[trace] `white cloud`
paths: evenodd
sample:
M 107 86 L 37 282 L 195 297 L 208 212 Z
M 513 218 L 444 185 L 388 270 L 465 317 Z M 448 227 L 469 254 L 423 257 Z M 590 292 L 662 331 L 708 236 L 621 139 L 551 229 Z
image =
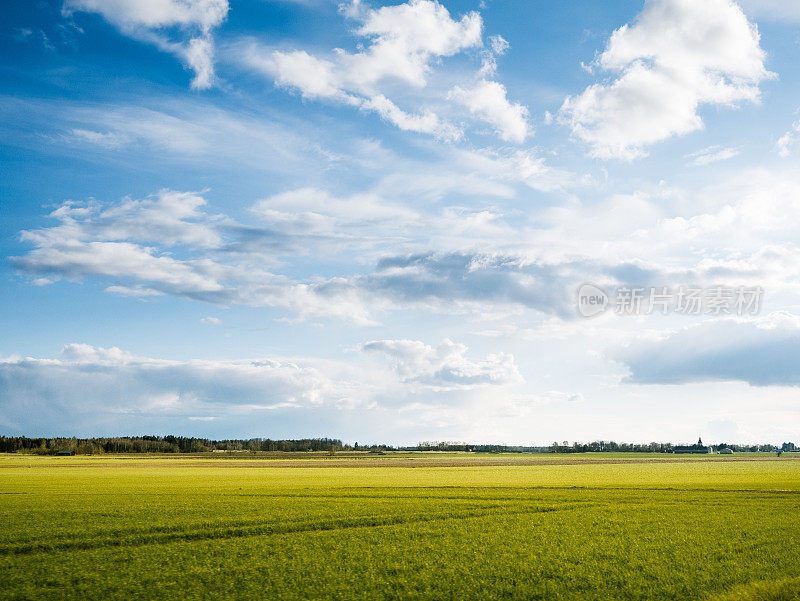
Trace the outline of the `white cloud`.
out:
M 717 146 L 712 146 L 687 155 L 683 158 L 690 159 L 690 164 L 694 166 L 702 166 L 736 157 L 740 154 L 739 148 L 729 148 Z
M 529 413 L 529 407 L 534 404 L 543 405 L 554 403 L 581 403 L 585 400 L 581 393 L 570 393 L 554 390 L 538 393 L 534 393 L 515 395 L 510 399 L 512 403 L 522 413 Z
M 518 184 L 538 191 L 551 192 L 569 187 L 573 178 L 569 173 L 549 166 L 545 159 L 528 150 L 507 149 L 499 150 L 486 148 L 470 150 L 455 149 L 452 153 L 454 162 L 464 170 L 464 175 L 457 176 L 456 181 L 470 174 L 478 176 L 477 181 L 468 181 L 463 193 L 467 193 L 488 180 Z M 507 194 L 494 193 L 497 196 L 513 196 L 512 191 Z M 481 193 L 487 194 L 488 190 Z
M 157 296 L 161 296 L 163 293 L 153 289 L 141 286 L 135 286 L 131 287 L 129 286 L 115 285 L 107 287 L 104 291 L 110 293 L 138 298 L 144 298 Z
M 424 0 L 411 0 L 407 3 L 368 10 L 363 17 L 363 24 L 355 32 L 373 41 L 365 52 L 341 55 L 346 70 L 344 76 L 353 82 L 357 89 L 368 90 L 370 86 L 385 78 L 400 79 L 415 87 L 423 87 L 426 83 L 426 78 L 431 69 L 430 63 L 433 58 L 451 56 L 463 50 L 480 46 L 483 23 L 479 14 L 472 11 L 457 21 L 451 18 L 447 9 L 436 1 Z
M 582 94 L 565 99 L 559 114 L 560 121 L 570 126 L 575 136 L 591 146 L 591 155 L 601 158 L 631 159 L 646 155 L 645 147 L 666 139 L 687 134 L 704 127 L 697 108 L 703 104 L 734 106 L 740 102 L 759 102 L 759 82 L 773 76 L 764 66 L 765 54 L 759 44 L 759 33 L 732 0 L 647 0 L 645 7 L 632 25 L 625 25 L 614 32 L 595 64 L 597 68 L 617 74 L 614 82 L 592 84 Z
M 330 100 L 374 112 L 403 130 L 429 134 L 447 140 L 458 140 L 462 135 L 462 131 L 428 106 L 432 100 L 440 105 L 449 98 L 467 106 L 472 114 L 494 126 L 504 140 L 522 142 L 527 134 L 527 109 L 520 104 L 508 101 L 504 85 L 484 78 L 494 73 L 496 56 L 505 52 L 509 44 L 500 36 L 489 37 L 491 50 L 484 50 L 484 67 L 478 72 L 482 79 L 453 89 L 450 94 L 429 84 L 434 65 L 443 58 L 468 50 L 482 48 L 482 18 L 474 11 L 454 20 L 447 9 L 436 0 L 412 0 L 402 4 L 369 9 L 358 3 L 349 4 L 343 12 L 361 23 L 354 32 L 368 41 L 365 49 L 352 53 L 338 48 L 325 59 L 301 50 L 271 50 L 253 42 L 238 45 L 235 55 L 238 61 L 255 70 L 273 78 L 278 86 L 297 90 L 305 98 Z M 398 83 L 405 98 L 414 98 L 413 102 L 423 105 L 414 112 L 405 111 L 388 95 L 398 92 Z
M 686 268 L 666 267 L 657 261 L 633 263 L 629 256 L 641 256 L 644 248 L 663 249 L 664 240 L 675 246 L 703 235 L 718 235 L 707 229 L 718 218 L 657 220 L 662 214 L 642 200 L 618 201 L 612 205 L 633 219 L 632 223 L 613 220 L 620 237 L 617 252 L 595 237 L 604 208 L 588 213 L 560 210 L 542 218 L 543 229 L 525 228 L 514 214 L 507 216 L 495 209 L 448 206 L 434 214 L 413 210 L 371 193 L 338 198 L 311 187 L 268 197 L 251 209 L 265 223 L 265 227 L 243 224 L 226 216 L 207 213 L 204 198 L 196 193 L 164 191 L 144 200 L 124 199 L 118 203 L 65 203 L 51 213 L 57 225 L 23 232 L 22 239 L 34 247 L 25 255 L 11 258 L 13 265 L 34 278 L 47 280 L 96 278 L 107 283 L 109 292 L 142 298 L 166 294 L 222 305 L 273 306 L 303 317 L 327 316 L 365 324 L 375 322 L 375 313 L 413 305 L 448 312 L 501 313 L 526 308 L 566 317 L 573 316 L 572 287 L 597 276 L 610 281 L 637 282 L 662 278 L 667 284 L 682 276 L 696 279 L 725 273 L 728 278 L 749 278 L 786 269 L 793 256 L 771 260 L 775 255 L 708 258 L 699 263 L 690 257 Z M 266 265 L 281 266 L 279 258 L 313 250 L 330 256 L 347 251 L 368 271 L 299 281 L 270 272 Z M 774 231 L 774 226 L 751 217 L 749 227 L 758 246 L 761 231 Z M 630 230 L 648 219 L 651 230 L 631 236 Z M 753 195 L 753 207 L 761 201 Z
M 33 410 L 38 417 L 37 431 L 52 429 L 78 431 L 85 429 L 103 429 L 110 423 L 118 430 L 122 419 L 128 434 L 156 424 L 164 429 L 183 428 L 182 421 L 198 416 L 232 419 L 237 415 L 260 421 L 275 413 L 310 408 L 348 409 L 360 405 L 374 394 L 370 376 L 342 363 L 309 359 L 298 360 L 279 358 L 222 361 L 206 360 L 172 361 L 137 356 L 114 347 L 104 348 L 81 344 L 68 344 L 57 359 L 19 358 L 0 359 L 0 423 L 30 423 L 27 418 Z
M 68 14 L 78 11 L 98 13 L 121 30 L 125 34 L 156 46 L 181 58 L 195 73 L 191 86 L 196 89 L 206 89 L 212 86 L 214 81 L 214 44 L 212 31 L 226 19 L 229 9 L 228 0 L 66 0 L 63 11 Z
M 783 135 L 777 142 L 777 148 L 779 156 L 785 158 L 791 155 L 800 142 L 800 121 L 797 121 L 792 124 L 792 128 Z
M 167 246 L 186 246 L 204 248 L 219 246 L 221 239 L 214 224 L 222 218 L 206 214 L 202 211 L 207 201 L 197 193 L 162 190 L 154 196 L 140 200 L 126 198 L 114 205 L 102 205 L 98 203 L 84 203 L 66 202 L 49 216 L 62 221 L 59 227 L 28 232 L 23 235 L 23 239 L 39 243 L 45 242 L 43 236 L 61 239 L 67 235 L 75 235 L 78 239 L 102 242 L 136 240 L 140 242 L 154 242 Z
M 201 319 L 200 322 L 207 325 L 219 326 L 222 325 L 222 321 L 218 318 L 209 316 Z
M 509 46 L 509 42 L 499 35 L 489 36 L 490 45 L 492 50 L 494 54 L 499 55 L 503 55 L 508 50 Z
M 482 18 L 476 13 L 469 13 L 457 21 L 452 19 L 447 9 L 436 1 L 424 0 L 411 0 L 407 3 L 363 11 L 358 17 L 362 24 L 354 32 L 370 40 L 368 48 L 353 54 L 337 48 L 330 60 L 318 58 L 302 50 L 268 52 L 256 45 L 246 46 L 243 59 L 252 67 L 275 76 L 278 84 L 298 89 L 306 97 L 352 99 L 351 93 L 370 98 L 378 92 L 378 83 L 387 80 L 398 80 L 416 88 L 425 87 L 435 59 L 451 56 L 466 49 L 481 46 Z
M 57 224 L 22 233 L 23 241 L 33 247 L 24 255 L 11 258 L 13 265 L 37 282 L 46 283 L 61 279 L 98 279 L 109 292 L 146 299 L 160 295 L 171 295 L 221 305 L 269 306 L 302 318 L 324 316 L 367 325 L 398 309 L 420 308 L 446 313 L 499 316 L 527 309 L 568 319 L 575 317 L 573 290 L 585 280 L 607 285 L 761 285 L 777 295 L 790 292 L 800 276 L 800 255 L 795 247 L 798 220 L 791 216 L 800 183 L 795 174 L 751 171 L 688 196 L 671 189 L 616 196 L 586 204 L 573 201 L 538 212 L 534 218 L 481 199 L 467 203 L 468 190 L 454 189 L 464 204 L 447 204 L 407 186 L 410 178 L 382 181 L 375 188 L 356 194 L 335 195 L 314 187 L 291 190 L 258 201 L 250 212 L 261 221 L 247 224 L 209 210 L 201 193 L 165 191 L 144 199 L 124 199 L 116 203 L 65 203 L 50 214 Z M 480 180 L 507 169 L 509 181 L 520 183 L 527 168 L 536 182 L 538 165 L 530 157 L 449 149 L 454 163 Z M 307 275 L 304 255 L 326 256 L 334 268 L 324 276 Z
M 168 360 L 139 356 L 115 347 L 106 348 L 82 344 L 67 344 L 56 358 L 13 357 L 0 359 L 0 423 L 9 430 L 30 435 L 32 426 L 37 434 L 60 432 L 128 435 L 144 432 L 187 433 L 230 435 L 231 430 L 247 436 L 263 436 L 281 432 L 280 436 L 338 435 L 349 422 L 351 435 L 392 415 L 399 422 L 420 400 L 430 408 L 442 403 L 452 409 L 492 404 L 514 384 L 521 380 L 512 356 L 503 354 L 489 355 L 483 360 L 473 362 L 465 357 L 465 347 L 445 341 L 435 349 L 416 343 L 405 349 L 403 341 L 382 341 L 368 344 L 390 354 L 404 381 L 394 377 L 390 367 L 361 355 L 361 362 L 278 357 L 229 360 Z M 407 427 L 411 437 L 420 434 L 418 424 Z M 392 436 L 393 428 L 387 428 L 381 436 Z M 204 422 L 199 429 L 190 422 Z
M 284 232 L 300 235 L 326 236 L 353 241 L 356 236 L 365 236 L 371 239 L 378 234 L 382 237 L 396 238 L 406 235 L 409 227 L 421 227 L 425 221 L 418 212 L 398 204 L 387 202 L 375 193 L 360 194 L 344 197 L 335 197 L 324 190 L 312 188 L 301 188 L 275 195 L 259 201 L 251 208 L 251 212 L 268 224 Z
M 117 347 L 103 348 L 80 343 L 73 343 L 64 346 L 61 352 L 64 361 L 69 363 L 82 364 L 121 364 L 128 363 L 136 359 L 132 354 L 121 350 Z
M 163 191 L 157 197 L 143 200 L 125 199 L 118 204 L 82 203 L 67 202 L 50 214 L 60 222 L 57 226 L 22 232 L 21 238 L 35 247 L 24 256 L 12 258 L 13 264 L 27 273 L 57 279 L 61 277 L 76 280 L 93 277 L 111 280 L 110 292 L 141 297 L 169 294 L 219 304 L 235 304 L 280 306 L 300 315 L 334 315 L 353 321 L 370 322 L 358 293 L 350 285 L 335 279 L 310 283 L 299 283 L 271 273 L 263 267 L 268 256 L 254 239 L 267 243 L 272 237 L 271 232 L 245 227 L 230 220 L 198 211 L 206 202 L 197 194 Z M 166 251 L 171 247 L 183 247 L 196 252 L 196 258 L 176 258 Z
M 481 80 L 473 88 L 463 89 L 458 86 L 454 87 L 450 94 L 451 98 L 467 106 L 472 114 L 478 116 L 483 120 L 495 127 L 497 133 L 502 140 L 522 144 L 528 135 L 528 111 L 526 107 L 518 103 L 508 102 L 506 88 L 501 84 L 494 81 Z
M 482 64 L 479 73 L 482 77 L 486 77 L 495 76 L 497 69 L 497 57 L 505 54 L 509 47 L 509 42 L 499 35 L 489 36 L 489 47 L 482 51 Z
M 775 170 L 749 170 L 738 176 L 729 176 L 725 182 L 694 193 L 691 198 L 692 208 L 686 215 L 666 216 L 658 220 L 657 227 L 646 235 L 650 241 L 662 239 L 677 247 L 696 247 L 700 249 L 715 249 L 717 254 L 741 257 L 747 253 L 760 253 L 779 246 L 793 254 L 798 232 L 797 224 L 800 219 L 800 208 L 795 201 L 800 193 L 800 181 L 794 172 L 782 172 Z M 777 257 L 772 256 L 776 269 L 785 269 L 787 265 L 778 265 Z M 711 251 L 703 250 L 703 257 L 710 259 Z M 764 264 L 769 265 L 770 259 L 765 257 Z
M 555 402 L 583 402 L 585 397 L 580 393 L 567 393 L 559 391 L 548 391 L 543 395 L 549 400 Z
M 185 51 L 185 58 L 190 68 L 194 70 L 195 76 L 191 84 L 194 89 L 207 89 L 213 86 L 215 77 L 213 61 L 214 51 L 214 44 L 211 37 L 207 36 L 202 38 L 194 38 L 190 40 Z
M 382 352 L 393 360 L 395 371 L 403 382 L 417 384 L 439 390 L 467 389 L 489 385 L 503 385 L 519 383 L 522 379 L 512 355 L 503 353 L 488 355 L 484 361 L 471 361 L 465 357 L 467 347 L 445 339 L 435 348 L 416 340 L 381 340 L 368 342 L 363 345 L 363 350 L 369 352 Z
M 331 61 L 319 59 L 301 50 L 284 53 L 277 51 L 273 52 L 271 57 L 265 57 L 257 46 L 250 46 L 248 52 L 245 57 L 250 66 L 274 74 L 277 85 L 299 89 L 304 97 L 313 99 L 318 98 L 334 98 L 347 102 L 357 102 L 354 98 L 342 90 L 335 74 L 336 65 Z
M 97 103 L 32 100 L 16 100 L 14 107 L 2 102 L 4 108 L 35 122 L 31 130 L 53 132 L 48 136 L 52 141 L 54 151 L 72 153 L 77 144 L 85 153 L 94 145 L 103 160 L 118 158 L 104 151 L 110 150 L 132 162 L 141 161 L 148 169 L 155 162 L 171 161 L 182 169 L 190 158 L 196 166 L 203 164 L 216 168 L 224 161 L 234 166 L 256 171 L 308 176 L 309 171 L 320 173 L 346 156 L 333 152 L 326 144 L 337 134 L 291 119 L 287 121 L 274 114 L 255 114 L 229 109 L 225 111 L 212 102 L 185 98 L 178 101 L 165 97 L 148 98 L 147 106 L 136 104 Z
M 133 28 L 139 26 L 154 28 L 176 26 L 197 26 L 204 30 L 217 26 L 223 22 L 227 15 L 229 8 L 227 0 L 68 0 L 64 10 L 73 11 L 78 10 L 82 11 L 99 12 L 109 21 L 122 28 Z
M 430 134 L 442 139 L 451 141 L 461 139 L 462 133 L 458 128 L 443 120 L 430 110 L 425 110 L 421 115 L 413 115 L 400 110 L 391 100 L 380 94 L 368 99 L 361 103 L 360 107 L 365 110 L 371 110 L 376 112 L 384 119 L 395 125 L 402 130 Z
M 116 149 L 128 142 L 127 137 L 119 135 L 113 132 L 100 132 L 78 128 L 73 128 L 71 131 L 72 136 L 76 139 L 110 149 Z

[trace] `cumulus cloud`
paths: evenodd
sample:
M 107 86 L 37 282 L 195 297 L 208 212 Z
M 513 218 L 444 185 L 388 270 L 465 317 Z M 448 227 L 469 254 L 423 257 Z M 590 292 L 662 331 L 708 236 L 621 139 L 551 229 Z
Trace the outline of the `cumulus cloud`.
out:
M 389 90 L 396 91 L 400 84 L 404 96 L 420 96 L 424 89 L 429 91 L 415 102 L 454 100 L 466 106 L 472 115 L 493 125 L 504 140 L 522 142 L 527 134 L 527 109 L 519 103 L 511 103 L 502 84 L 484 79 L 494 73 L 496 65 L 495 57 L 505 52 L 509 44 L 500 36 L 490 37 L 490 49 L 483 50 L 484 65 L 478 74 L 484 78 L 465 87 L 456 86 L 449 94 L 430 89 L 429 80 L 437 61 L 471 49 L 483 49 L 483 20 L 477 12 L 471 12 L 456 20 L 437 0 L 411 0 L 407 3 L 372 9 L 366 8 L 358 2 L 345 6 L 344 13 L 361 24 L 353 32 L 368 41 L 364 49 L 352 53 L 338 48 L 328 57 L 320 57 L 303 50 L 272 50 L 253 42 L 239 45 L 237 58 L 248 67 L 273 78 L 277 85 L 298 91 L 304 98 L 330 100 L 379 114 L 385 120 L 404 130 L 430 134 L 442 139 L 455 140 L 462 136 L 462 131 L 432 109 L 424 106 L 416 112 L 405 111 L 389 95 Z
M 615 74 L 613 82 L 592 84 L 580 95 L 566 98 L 559 112 L 560 121 L 570 126 L 575 136 L 590 146 L 592 155 L 601 158 L 631 159 L 645 155 L 647 146 L 666 139 L 687 134 L 704 127 L 697 109 L 703 104 L 733 106 L 741 102 L 759 102 L 760 82 L 773 76 L 764 66 L 765 52 L 760 48 L 758 31 L 732 0 L 710 0 L 703 2 L 688 0 L 648 0 L 633 24 L 625 25 L 613 33 L 605 49 L 595 62 L 594 67 Z
M 629 368 L 628 382 L 640 384 L 680 384 L 690 382 L 725 381 L 742 381 L 754 386 L 768 386 L 773 385 L 800 386 L 800 368 L 796 360 L 800 347 L 800 316 L 786 312 L 777 312 L 762 318 L 746 321 L 731 319 L 710 321 L 683 328 L 663 338 L 635 344 L 619 353 L 617 358 Z
M 501 140 L 522 144 L 528 135 L 528 109 L 519 103 L 512 103 L 508 101 L 506 87 L 495 81 L 480 80 L 474 87 L 466 89 L 457 86 L 450 92 L 450 97 L 468 107 L 470 112 L 493 126 Z
M 89 432 L 95 435 L 144 433 L 156 431 L 177 433 L 196 432 L 207 436 L 213 431 L 230 435 L 231 428 L 253 436 L 276 436 L 275 431 L 301 436 L 317 434 L 332 435 L 354 419 L 366 419 L 365 411 L 392 411 L 400 419 L 405 412 L 414 410 L 410 398 L 434 404 L 445 401 L 451 408 L 456 400 L 466 405 L 493 397 L 492 390 L 521 381 L 513 357 L 502 353 L 474 361 L 466 358 L 466 348 L 446 340 L 436 348 L 409 341 L 378 341 L 365 344 L 365 350 L 388 353 L 400 378 L 393 377 L 391 367 L 371 363 L 363 354 L 364 362 L 275 357 L 229 360 L 166 360 L 140 356 L 114 347 L 99 347 L 81 343 L 67 344 L 56 358 L 0 357 L 0 424 L 8 431 L 28 434 L 55 434 Z M 360 408 L 358 417 L 351 411 Z
M 81 344 L 69 344 L 62 349 L 61 356 L 55 359 L 17 358 L 0 358 L 0 424 L 29 423 L 26 418 L 32 411 L 41 418 L 40 429 L 58 427 L 58 421 L 63 420 L 76 430 L 90 426 L 102 428 L 105 422 L 112 423 L 117 430 L 126 423 L 136 430 L 145 422 L 178 425 L 193 416 L 230 416 L 239 414 L 262 417 L 276 411 L 309 407 L 351 408 L 361 404 L 371 394 L 368 379 L 357 375 L 357 370 L 339 363 L 310 360 L 268 359 L 217 361 L 206 360 L 172 361 L 137 356 L 114 347 L 104 348 Z
M 522 380 L 517 368 L 513 355 L 503 353 L 489 355 L 482 361 L 471 361 L 466 358 L 467 346 L 445 339 L 435 348 L 415 340 L 378 340 L 365 343 L 362 348 L 367 352 L 380 352 L 391 358 L 396 372 L 403 382 L 417 384 L 439 390 L 468 389 L 489 385 L 503 385 L 517 383 Z
M 228 0 L 66 0 L 63 11 L 67 14 L 79 11 L 99 13 L 123 33 L 145 42 L 154 44 L 161 50 L 178 56 L 195 74 L 191 84 L 193 89 L 207 89 L 214 84 L 214 42 L 212 32 L 226 19 L 229 9 Z

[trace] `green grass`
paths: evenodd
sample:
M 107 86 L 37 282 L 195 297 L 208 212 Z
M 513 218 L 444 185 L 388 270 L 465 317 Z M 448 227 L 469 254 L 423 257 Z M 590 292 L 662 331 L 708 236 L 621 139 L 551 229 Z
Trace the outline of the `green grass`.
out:
M 386 456 L 353 458 L 353 467 L 308 465 L 304 457 L 288 467 L 276 467 L 275 458 L 255 458 L 240 462 L 204 457 L 49 457 L 9 456 L 0 458 L 0 594 L 3 599 L 454 599 L 675 599 L 716 601 L 797 599 L 800 586 L 800 461 L 753 456 L 737 461 L 663 463 L 664 456 L 587 455 L 575 464 L 558 464 L 551 455 L 537 465 L 482 465 L 474 455 L 414 454 L 399 466 L 387 465 Z M 441 458 L 443 468 L 429 465 L 433 456 Z

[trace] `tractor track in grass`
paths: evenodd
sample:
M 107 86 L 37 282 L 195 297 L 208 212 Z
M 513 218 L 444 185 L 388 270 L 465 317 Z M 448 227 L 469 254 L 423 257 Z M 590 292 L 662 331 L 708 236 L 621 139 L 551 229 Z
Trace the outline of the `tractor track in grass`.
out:
M 423 514 L 400 516 L 379 516 L 375 515 L 347 518 L 275 524 L 258 524 L 250 526 L 236 526 L 208 528 L 180 532 L 150 532 L 127 538 L 99 538 L 67 541 L 39 542 L 23 544 L 0 545 L 0 556 L 41 554 L 52 552 L 90 550 L 120 547 L 141 547 L 151 545 L 185 542 L 220 540 L 312 532 L 320 532 L 362 528 L 373 528 L 451 520 L 463 520 L 502 515 L 507 516 L 558 512 L 587 507 L 592 504 L 576 504 L 560 506 L 543 506 L 503 511 L 503 506 L 499 505 L 481 510 L 439 515 Z

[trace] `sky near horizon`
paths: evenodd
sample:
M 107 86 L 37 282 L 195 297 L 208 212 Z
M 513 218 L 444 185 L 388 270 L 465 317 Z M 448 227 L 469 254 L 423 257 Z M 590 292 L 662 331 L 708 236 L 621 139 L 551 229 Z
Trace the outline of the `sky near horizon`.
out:
M 213 437 L 339 437 L 349 442 L 411 444 L 424 440 L 522 444 L 602 440 L 800 443 L 800 2 L 761 0 L 472 1 L 186 0 L 39 0 L 2 4 L 0 40 L 0 435 L 82 436 L 172 434 Z M 587 318 L 587 289 L 604 304 Z

